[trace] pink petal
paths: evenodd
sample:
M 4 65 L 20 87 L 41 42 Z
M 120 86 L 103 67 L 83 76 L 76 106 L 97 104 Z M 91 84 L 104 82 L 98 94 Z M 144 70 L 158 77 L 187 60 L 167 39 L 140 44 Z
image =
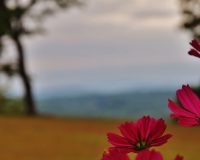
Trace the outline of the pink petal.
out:
M 189 85 L 185 86 L 183 86 L 183 89 L 184 87 L 187 92 L 189 97 L 189 99 L 193 100 L 191 102 L 194 104 L 192 105 L 197 107 L 195 107 L 196 111 L 196 114 L 197 112 L 200 116 L 200 101 L 198 96 L 191 90 Z
M 117 147 L 122 146 L 128 146 L 126 147 L 132 146 L 129 142 L 129 141 L 118 135 L 113 133 L 107 133 L 108 141 L 109 142 L 115 146 Z
M 138 153 L 138 151 L 134 151 L 133 148 L 129 147 L 110 147 L 109 150 L 113 150 L 116 151 L 127 154 L 128 153 L 132 152 L 137 153 Z
M 174 114 L 170 114 L 170 117 L 173 118 L 177 118 L 177 119 L 181 117 L 180 115 Z
M 183 157 L 178 155 L 177 155 L 175 159 L 173 160 L 183 160 Z
M 195 39 L 193 39 L 190 43 L 190 45 L 200 52 L 200 46 L 199 42 Z
M 150 127 L 152 122 L 154 121 L 154 119 L 149 117 L 150 116 L 144 116 L 138 120 L 137 125 L 140 132 L 140 141 L 145 141 L 148 137 L 149 133 L 151 129 Z
M 200 55 L 196 50 L 192 49 L 187 53 L 190 55 L 200 58 Z
M 155 121 L 155 125 L 152 127 L 151 132 L 149 135 L 149 137 L 148 141 L 153 141 L 153 140 L 158 138 L 163 135 L 164 131 L 166 130 L 166 126 L 168 126 L 163 122 L 165 121 L 161 118 L 162 119 L 157 119 L 159 120 Z
M 120 152 L 116 150 L 109 150 L 109 152 L 104 152 L 102 156 L 102 159 L 100 160 L 130 160 L 128 156 L 127 155 L 127 154 Z
M 196 116 L 192 113 L 185 110 L 176 105 L 174 102 L 169 99 L 168 102 L 168 106 L 170 110 L 176 114 L 186 117 L 195 118 Z
M 178 119 L 178 123 L 182 126 L 189 127 L 200 125 L 200 123 L 198 119 L 198 118 L 183 117 L 175 114 L 171 114 L 170 117 L 173 118 L 177 118 Z
M 143 151 L 142 151 L 139 153 L 138 154 L 136 158 L 136 160 L 163 160 L 161 153 L 157 152 L 154 150 L 151 151 L 147 149 Z
M 171 134 L 167 134 L 163 136 L 159 138 L 158 138 L 151 142 L 150 143 L 151 146 L 159 146 L 167 142 L 168 139 L 172 137 L 172 135 Z
M 129 139 L 133 141 L 133 143 L 137 142 L 139 141 L 138 136 L 138 132 L 139 132 L 135 124 L 133 123 L 135 122 L 126 122 L 126 123 L 121 125 L 121 126 L 118 127 L 121 133 L 124 137 Z
M 178 123 L 183 126 L 188 127 L 197 126 L 195 125 L 200 125 L 198 121 L 196 120 L 198 119 L 183 117 L 179 117 L 178 119 Z
M 200 116 L 200 101 L 197 95 L 193 92 L 189 86 L 188 84 L 187 86 L 183 86 L 183 87 L 187 93 L 189 98 L 190 98 L 191 101 L 192 99 L 191 104 L 193 104 L 194 110 L 195 110 L 197 115 L 199 114 Z
M 198 98 L 193 91 L 189 88 L 191 87 L 187 86 L 183 85 L 182 88 L 183 89 L 177 90 L 177 96 L 180 102 L 184 107 L 185 108 L 189 111 L 193 113 L 198 116 L 200 116 L 200 103 Z

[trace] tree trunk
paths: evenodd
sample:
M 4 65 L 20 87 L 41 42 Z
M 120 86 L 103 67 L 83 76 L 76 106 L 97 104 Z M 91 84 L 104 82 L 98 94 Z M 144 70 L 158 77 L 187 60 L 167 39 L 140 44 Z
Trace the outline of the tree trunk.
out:
M 31 84 L 30 85 L 30 80 L 27 74 L 25 69 L 24 52 L 23 47 L 22 45 L 19 37 L 18 36 L 15 40 L 15 44 L 17 49 L 18 55 L 18 71 L 23 83 L 24 87 L 24 98 L 26 110 L 27 115 L 36 115 L 36 112 L 33 98 Z

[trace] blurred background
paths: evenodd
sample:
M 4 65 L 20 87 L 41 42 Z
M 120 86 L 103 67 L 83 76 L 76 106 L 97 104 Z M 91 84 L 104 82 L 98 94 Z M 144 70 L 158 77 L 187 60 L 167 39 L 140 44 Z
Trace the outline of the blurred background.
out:
M 167 98 L 174 98 L 176 90 L 180 88 L 183 84 L 198 85 L 200 81 L 198 73 L 199 59 L 187 55 L 190 48 L 189 42 L 195 37 L 198 38 L 199 30 L 199 17 L 198 12 L 199 2 L 194 0 L 172 0 L 165 2 L 156 0 L 126 1 L 115 0 L 105 1 L 56 0 L 52 1 L 32 0 L 3 0 L 1 5 L 1 54 L 0 61 L 2 73 L 1 78 L 2 90 L 7 98 L 25 97 L 25 107 L 12 107 L 1 109 L 6 111 L 11 110 L 15 112 L 24 112 L 28 114 L 46 114 L 68 116 L 76 116 L 121 117 L 139 117 L 144 114 L 164 116 L 168 116 L 169 112 L 167 108 Z
M 51 116 L 56 117 L 73 118 L 128 119 L 135 119 L 144 115 L 148 115 L 168 120 L 170 112 L 167 106 L 167 98 L 175 99 L 175 92 L 184 84 L 190 84 L 198 93 L 200 81 L 199 69 L 200 65 L 199 59 L 188 55 L 190 48 L 189 42 L 194 38 L 200 40 L 200 2 L 196 0 L 170 0 L 166 1 L 154 0 L 83 0 L 1 0 L 0 6 L 0 113 L 10 115 Z M 6 121 L 3 117 L 2 123 Z M 71 160 L 76 159 L 71 156 Z

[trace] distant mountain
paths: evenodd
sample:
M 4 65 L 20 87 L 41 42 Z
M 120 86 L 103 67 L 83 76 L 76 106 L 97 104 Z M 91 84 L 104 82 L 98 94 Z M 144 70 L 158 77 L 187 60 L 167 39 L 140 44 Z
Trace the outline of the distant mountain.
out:
M 62 97 L 58 97 L 40 100 L 37 100 L 38 112 L 45 114 L 49 114 L 61 116 L 72 116 L 91 117 L 95 117 L 118 118 L 137 118 L 146 115 L 157 117 L 157 118 L 162 117 L 168 118 L 170 113 L 170 112 L 167 106 L 168 102 L 168 98 L 174 99 L 175 95 L 175 91 L 149 91 L 147 92 L 132 92 L 113 94 L 91 94 L 75 96 L 69 97 L 70 96 Z

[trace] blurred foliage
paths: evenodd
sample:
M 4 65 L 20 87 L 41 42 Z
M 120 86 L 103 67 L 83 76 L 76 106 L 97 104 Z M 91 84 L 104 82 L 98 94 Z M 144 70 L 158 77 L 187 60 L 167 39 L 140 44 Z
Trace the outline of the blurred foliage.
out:
M 14 64 L 15 63 L 3 63 L 1 64 L 0 65 L 0 72 L 1 72 L 9 77 L 11 77 L 15 75 L 16 73 L 16 68 Z
M 29 35 L 41 31 L 41 25 L 45 18 L 50 16 L 54 13 L 62 9 L 65 9 L 75 5 L 76 6 L 81 6 L 83 5 L 83 1 L 79 0 L 25 0 L 27 1 L 19 0 L 1 0 L 0 3 L 0 38 L 3 36 L 8 36 L 12 39 L 14 39 L 20 36 L 25 35 Z M 0 47 L 1 46 L 3 46 L 2 41 L 0 41 L 1 43 Z
M 190 31 L 191 32 L 193 37 L 200 41 L 200 0 L 179 0 L 180 4 L 180 7 L 182 15 L 181 27 L 185 29 Z
M 1 89 L 0 94 L 0 114 L 24 114 L 25 112 L 25 110 L 23 102 L 21 98 L 18 98 L 14 97 L 16 98 L 9 97 L 5 95 L 5 91 L 2 91 Z

